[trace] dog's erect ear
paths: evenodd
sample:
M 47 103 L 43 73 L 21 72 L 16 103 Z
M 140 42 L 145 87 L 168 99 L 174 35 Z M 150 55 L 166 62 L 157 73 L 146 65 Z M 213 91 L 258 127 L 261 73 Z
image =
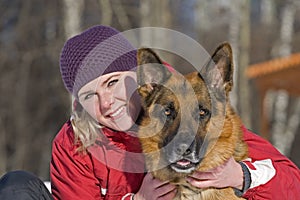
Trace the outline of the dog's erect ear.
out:
M 207 65 L 201 70 L 201 74 L 204 78 L 210 88 L 224 89 L 227 93 L 232 90 L 233 82 L 233 65 L 232 50 L 230 44 L 225 42 L 218 46 L 214 53 L 213 54 L 211 59 Z
M 137 75 L 137 79 L 138 85 L 144 87 L 145 90 L 149 92 L 152 90 L 155 85 L 162 84 L 171 76 L 171 72 L 165 67 L 157 54 L 152 50 L 148 48 L 142 48 L 138 50 L 137 60 L 138 62 Z

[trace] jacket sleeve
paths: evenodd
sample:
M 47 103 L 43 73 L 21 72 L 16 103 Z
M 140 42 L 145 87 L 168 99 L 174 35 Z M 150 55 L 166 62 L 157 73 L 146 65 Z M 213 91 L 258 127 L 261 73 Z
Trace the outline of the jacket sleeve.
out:
M 263 200 L 267 199 L 278 200 L 300 200 L 300 172 L 297 166 L 291 161 L 286 157 L 279 152 L 273 145 L 264 139 L 257 135 L 245 129 L 244 130 L 244 139 L 248 146 L 249 150 L 249 159 L 243 162 L 247 165 L 250 172 L 252 181 L 251 182 L 251 186 L 243 196 L 245 198 L 249 200 Z
M 66 137 L 66 133 L 69 132 L 65 125 L 60 132 L 56 137 L 53 142 L 52 147 L 52 157 L 50 167 L 51 187 L 53 198 L 56 200 L 73 199 L 71 200 L 94 199 L 102 199 L 101 195 L 101 191 L 98 179 L 94 176 L 93 171 L 92 163 L 90 159 L 88 154 L 81 155 L 76 151 L 76 147 L 71 139 Z

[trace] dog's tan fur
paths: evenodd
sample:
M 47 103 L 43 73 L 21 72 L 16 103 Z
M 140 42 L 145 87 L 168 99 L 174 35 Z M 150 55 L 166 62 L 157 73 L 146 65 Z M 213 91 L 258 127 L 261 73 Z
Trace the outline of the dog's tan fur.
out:
M 216 188 L 199 189 L 192 186 L 185 179 L 188 173 L 179 173 L 168 167 L 168 163 L 165 158 L 164 151 L 159 151 L 165 147 L 161 144 L 172 134 L 176 137 L 177 131 L 190 130 L 191 126 L 195 131 L 195 140 L 200 139 L 205 145 L 201 162 L 197 166 L 197 170 L 204 171 L 220 166 L 228 159 L 233 156 L 237 162 L 247 157 L 247 146 L 242 140 L 241 120 L 230 105 L 229 96 L 233 83 L 233 68 L 231 47 L 227 42 L 220 45 L 212 56 L 212 58 L 200 73 L 196 72 L 191 73 L 183 77 L 176 73 L 171 73 L 163 66 L 159 57 L 150 49 L 140 49 L 138 52 L 138 62 L 139 66 L 137 72 L 138 82 L 140 86 L 138 91 L 141 96 L 143 109 L 143 113 L 140 117 L 140 128 L 138 132 L 142 146 L 146 159 L 146 165 L 149 171 L 152 171 L 153 176 L 163 181 L 167 180 L 178 186 L 178 192 L 175 199 L 186 200 L 194 199 L 201 200 L 206 200 L 243 199 L 237 197 L 234 193 L 232 188 L 214 189 Z M 157 113 L 158 104 L 162 107 L 171 102 L 177 115 L 167 124 L 160 117 Z M 211 115 L 207 116 L 198 110 L 199 105 L 211 111 Z M 199 121 L 193 119 L 195 110 L 203 117 Z M 169 110 L 165 111 L 169 115 Z

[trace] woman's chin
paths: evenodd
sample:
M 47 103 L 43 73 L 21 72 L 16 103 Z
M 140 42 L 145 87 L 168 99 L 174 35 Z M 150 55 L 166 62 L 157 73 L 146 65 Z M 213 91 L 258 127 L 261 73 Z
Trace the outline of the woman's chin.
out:
M 123 132 L 127 131 L 135 124 L 132 120 L 131 118 L 123 118 L 116 121 L 116 127 L 115 129 L 119 131 L 123 131 Z

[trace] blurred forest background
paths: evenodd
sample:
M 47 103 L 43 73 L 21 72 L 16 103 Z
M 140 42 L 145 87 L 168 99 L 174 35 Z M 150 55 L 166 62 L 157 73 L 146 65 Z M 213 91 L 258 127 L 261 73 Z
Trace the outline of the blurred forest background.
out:
M 49 179 L 49 164 L 51 157 L 51 142 L 65 121 L 69 118 L 71 105 L 70 97 L 64 87 L 60 77 L 59 64 L 59 54 L 66 39 L 93 25 L 99 24 L 110 25 L 121 31 L 148 26 L 169 28 L 184 33 L 199 42 L 208 52 L 212 52 L 217 45 L 224 41 L 228 41 L 232 44 L 235 56 L 235 64 L 237 71 L 233 96 L 233 103 L 248 128 L 261 135 L 261 114 L 258 89 L 244 73 L 250 65 L 300 52 L 300 0 L 294 0 L 158 0 L 25 0 L 0 0 L 0 112 L 0 175 L 10 170 L 19 169 L 29 170 L 45 180 Z M 283 90 L 278 91 L 270 90 L 267 101 L 270 115 L 270 132 L 268 138 L 278 149 L 300 166 L 300 136 L 299 132 L 300 110 L 300 103 L 299 96 L 291 95 Z

